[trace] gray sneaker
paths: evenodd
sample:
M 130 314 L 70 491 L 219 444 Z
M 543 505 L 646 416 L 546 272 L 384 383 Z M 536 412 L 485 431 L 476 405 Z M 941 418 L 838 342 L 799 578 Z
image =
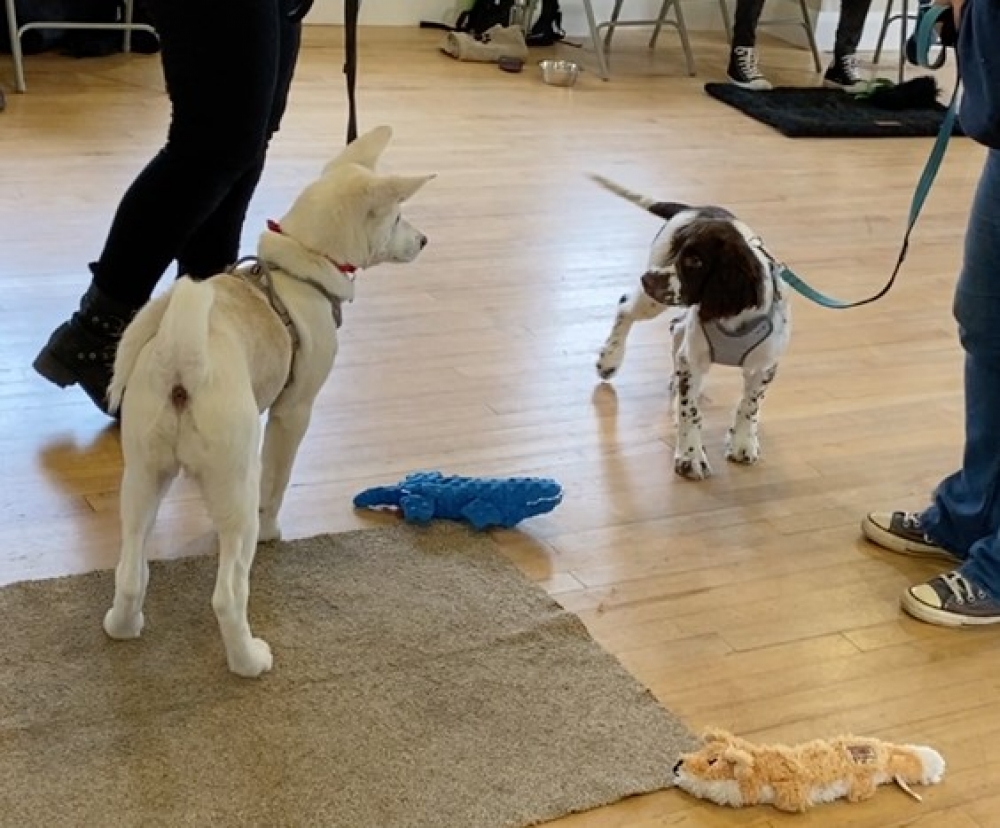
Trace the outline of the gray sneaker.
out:
M 871 512 L 862 520 L 861 529 L 865 537 L 874 543 L 890 551 L 911 556 L 940 558 L 954 562 L 957 558 L 928 537 L 923 530 L 917 513 L 898 511 L 893 512 Z
M 980 586 L 958 571 L 954 570 L 908 589 L 901 599 L 901 607 L 913 617 L 928 623 L 947 627 L 980 626 L 1000 623 L 1000 600 L 994 599 Z

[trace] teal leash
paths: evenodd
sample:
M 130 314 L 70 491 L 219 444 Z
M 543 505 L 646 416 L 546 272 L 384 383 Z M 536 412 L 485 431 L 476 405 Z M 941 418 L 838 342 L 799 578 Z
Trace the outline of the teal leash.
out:
M 907 254 L 910 236 L 932 187 L 944 157 L 957 118 L 960 84 L 957 80 L 943 121 L 930 154 L 915 189 L 909 212 L 908 222 L 897 261 L 889 280 L 879 292 L 865 299 L 849 302 L 830 297 L 812 287 L 783 263 L 778 263 L 778 274 L 787 284 L 808 299 L 824 307 L 832 309 L 843 309 L 857 307 L 874 302 L 887 294 L 895 282 Z M 920 66 L 930 66 L 929 54 L 935 35 L 934 27 L 942 13 L 951 9 L 944 6 L 934 6 L 922 16 L 916 32 L 917 59 Z

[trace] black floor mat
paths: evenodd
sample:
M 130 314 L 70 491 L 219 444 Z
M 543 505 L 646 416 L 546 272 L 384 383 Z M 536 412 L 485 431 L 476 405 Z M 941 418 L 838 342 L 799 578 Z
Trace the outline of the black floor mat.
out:
M 947 108 L 939 103 L 935 108 L 894 111 L 879 108 L 839 90 L 823 88 L 780 87 L 767 91 L 745 90 L 730 83 L 714 82 L 705 84 L 705 91 L 711 96 L 792 138 L 809 137 L 843 138 L 852 137 L 932 137 L 938 134 Z M 952 135 L 962 134 L 957 122 Z

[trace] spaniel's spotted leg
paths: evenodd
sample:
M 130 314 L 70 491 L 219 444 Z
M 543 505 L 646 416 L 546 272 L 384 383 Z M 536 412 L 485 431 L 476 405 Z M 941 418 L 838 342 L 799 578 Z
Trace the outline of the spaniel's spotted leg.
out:
M 624 295 L 620 298 L 614 323 L 597 361 L 597 371 L 602 380 L 610 380 L 620 367 L 624 359 L 627 338 L 635 322 L 653 320 L 670 306 L 677 304 L 680 287 L 674 269 L 650 269 L 642 278 L 642 286 L 635 291 Z
M 677 410 L 678 434 L 675 452 L 675 472 L 686 479 L 695 481 L 704 479 L 712 473 L 702 441 L 702 417 L 699 406 L 701 387 L 704 376 L 703 372 L 693 371 L 691 365 L 687 359 L 680 355 L 675 363 L 674 382 L 677 395 Z
M 731 427 L 728 432 L 726 454 L 727 459 L 733 462 L 747 465 L 755 463 L 759 456 L 758 426 L 760 407 L 768 387 L 775 377 L 777 369 L 777 365 L 761 370 L 744 372 L 744 393 L 738 407 Z

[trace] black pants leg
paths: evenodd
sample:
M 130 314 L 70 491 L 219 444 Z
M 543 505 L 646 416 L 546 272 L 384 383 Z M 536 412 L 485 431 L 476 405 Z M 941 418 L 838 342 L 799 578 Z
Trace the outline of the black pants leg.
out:
M 871 0 L 842 0 L 835 42 L 835 56 L 839 57 L 855 53 L 862 37 L 864 25 L 871 5 Z M 734 16 L 733 47 L 754 47 L 756 31 L 764 6 L 764 0 L 738 0 Z
M 300 21 L 290 16 L 291 0 L 148 0 L 148 7 L 161 39 L 163 72 L 173 111 L 166 143 L 135 180 L 120 203 L 100 259 L 92 266 L 97 288 L 111 299 L 137 308 L 146 302 L 170 263 L 175 260 L 195 275 L 208 276 L 236 260 L 244 217 L 263 168 L 268 142 L 280 124 L 299 48 Z
M 841 0 L 840 14 L 835 39 L 835 59 L 848 55 L 855 54 L 862 36 L 865 22 L 871 5 L 871 0 Z
M 745 47 L 754 47 L 755 43 L 757 26 L 763 10 L 765 0 L 738 0 L 734 15 L 732 48 Z

